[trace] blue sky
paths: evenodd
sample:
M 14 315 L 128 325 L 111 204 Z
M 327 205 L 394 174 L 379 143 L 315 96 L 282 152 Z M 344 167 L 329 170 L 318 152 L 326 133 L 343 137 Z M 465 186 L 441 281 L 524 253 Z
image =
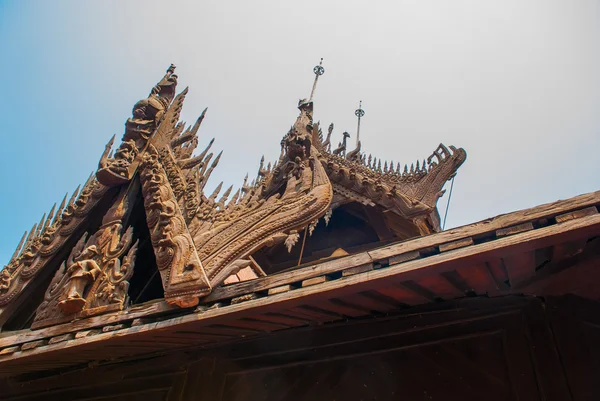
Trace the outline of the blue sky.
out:
M 247 171 L 254 172 L 263 153 L 271 160 L 277 158 L 280 139 L 295 119 L 297 98 L 308 96 L 312 82 L 312 68 L 322 56 L 326 70 L 317 90 L 314 115 L 325 124 L 336 123 L 336 142 L 345 129 L 354 135 L 356 105 L 361 98 L 366 114 L 361 127 L 362 147 L 376 156 L 408 163 L 428 156 L 440 142 L 464 147 L 469 155 L 456 180 L 447 226 L 468 224 L 495 215 L 600 189 L 598 174 L 600 159 L 600 1 L 512 0 L 483 2 L 479 0 L 366 2 L 350 0 L 289 2 L 256 0 L 252 2 L 238 1 L 167 2 L 149 1 L 0 1 L 0 72 L 4 80 L 0 102 L 0 131 L 3 143 L 0 161 L 0 264 L 8 261 L 22 233 L 94 171 L 105 144 L 113 134 L 122 135 L 123 125 L 136 101 L 145 97 L 170 63 L 176 63 L 181 87 L 191 86 L 182 117 L 191 123 L 206 106 L 209 110 L 201 131 L 204 142 L 216 137 L 215 148 L 225 153 L 208 191 L 221 180 L 238 185 Z M 443 213 L 446 196 L 439 201 Z

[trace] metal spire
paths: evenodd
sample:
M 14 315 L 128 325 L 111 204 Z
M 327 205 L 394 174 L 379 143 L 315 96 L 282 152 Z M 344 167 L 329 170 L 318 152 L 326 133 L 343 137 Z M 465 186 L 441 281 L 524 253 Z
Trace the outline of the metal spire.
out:
M 360 128 L 361 116 L 362 118 L 365 114 L 365 112 L 362 108 L 362 99 L 359 103 L 359 107 L 356 111 L 355 109 L 355 114 L 358 118 L 357 128 L 356 141 L 356 145 L 358 148 L 359 140 Z
M 314 75 L 315 73 L 315 78 L 311 93 L 309 100 L 310 103 L 313 99 L 317 84 L 317 83 L 319 76 L 323 75 L 325 71 L 323 66 L 322 68 L 323 57 L 322 59 L 321 57 L 320 64 L 314 67 L 313 69 Z

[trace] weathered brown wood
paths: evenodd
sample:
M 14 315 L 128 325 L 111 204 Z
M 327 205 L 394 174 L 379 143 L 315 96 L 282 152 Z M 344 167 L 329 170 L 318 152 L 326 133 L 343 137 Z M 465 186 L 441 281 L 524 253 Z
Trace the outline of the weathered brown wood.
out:
M 203 302 L 208 303 L 219 300 L 233 297 L 239 294 L 243 294 L 249 292 L 263 291 L 273 287 L 297 282 L 301 282 L 308 279 L 337 272 L 348 268 L 366 264 L 371 262 L 370 256 L 365 252 L 359 254 L 340 258 L 304 268 L 290 271 L 283 274 L 277 274 L 254 280 L 250 282 L 246 282 L 233 285 L 227 287 L 215 288 L 212 294 L 205 298 Z
M 454 286 L 446 279 L 441 275 L 429 275 L 424 277 L 416 279 L 415 282 L 432 293 L 433 293 L 436 298 L 449 299 L 459 298 L 466 295 Z
M 369 206 L 365 206 L 364 209 L 367 216 L 369 222 L 373 228 L 375 230 L 380 241 L 387 241 L 395 236 L 386 223 L 382 215 L 376 211 L 374 207 Z
M 558 244 L 554 245 L 552 251 L 551 260 L 554 262 L 576 255 L 582 252 L 586 246 L 588 240 L 584 239 L 582 240 L 572 241 Z
M 311 306 L 317 306 L 320 308 L 342 316 L 355 317 L 359 317 L 368 315 L 369 311 L 365 308 L 361 306 L 354 303 L 348 303 L 336 298 L 333 299 L 321 300 L 313 305 Z
M 600 238 L 589 243 L 594 245 L 587 248 L 584 252 L 562 259 L 549 263 L 534 276 L 518 285 L 514 290 L 529 293 L 556 295 L 561 295 L 569 293 L 574 293 L 580 295 L 579 291 L 588 286 L 597 288 L 596 283 L 600 276 L 600 272 L 595 268 L 600 261 Z M 591 299 L 596 299 L 600 297 L 599 291 L 594 291 L 588 295 Z
M 268 295 L 274 295 L 290 291 L 294 288 L 290 285 L 279 286 L 281 287 L 270 288 L 268 291 Z
M 516 234 L 523 232 L 529 231 L 534 229 L 533 225 L 530 221 L 525 223 L 519 224 L 512 226 L 504 228 L 497 229 L 496 232 L 496 236 L 499 237 L 503 237 Z
M 600 192 L 584 195 L 564 201 L 560 201 L 500 216 L 467 226 L 413 240 L 391 245 L 367 253 L 374 261 L 412 252 L 419 249 L 455 241 L 465 237 L 470 237 L 504 228 L 522 224 L 545 217 L 558 214 L 563 211 L 587 206 L 591 203 L 600 203 Z M 296 270 L 293 277 L 285 278 L 277 275 L 264 278 L 265 281 L 255 280 L 243 287 L 244 283 L 230 286 L 226 289 L 217 289 L 208 297 L 207 301 L 222 299 L 230 297 L 228 292 L 236 293 L 255 286 L 257 291 L 265 290 L 269 287 L 304 280 L 313 274 L 311 267 Z M 340 266 L 353 267 L 357 265 L 356 261 L 350 259 L 359 256 L 355 255 L 328 262 L 328 266 L 320 266 L 323 272 L 328 274 L 343 270 Z M 524 223 L 519 223 L 519 220 L 529 220 Z M 371 262 L 363 259 L 363 263 Z M 285 274 L 290 276 L 292 271 Z
M 74 339 L 74 335 L 73 333 L 70 333 L 62 335 L 54 337 L 53 337 L 49 340 L 49 344 L 53 344 Z
M 433 246 L 458 239 L 468 237 L 473 237 L 481 234 L 516 225 L 558 215 L 567 211 L 578 209 L 582 209 L 591 205 L 600 204 L 600 191 L 598 191 L 571 198 L 566 200 L 562 200 L 502 215 L 465 226 L 449 230 L 422 238 L 391 245 L 387 247 L 372 251 L 370 253 L 374 260 L 387 257 L 391 254 L 398 254 L 406 252 L 412 248 L 414 249 L 414 243 L 419 242 L 420 247 Z
M 330 277 L 326 276 L 319 276 L 317 277 L 312 278 L 304 280 L 303 280 L 301 285 L 302 287 L 306 287 L 323 283 L 330 280 Z
M 531 302 L 524 310 L 524 314 L 527 321 L 527 327 L 530 340 L 532 344 L 531 351 L 533 356 L 532 360 L 540 386 L 539 387 L 543 399 L 550 401 L 572 400 L 572 396 L 556 347 L 551 329 L 544 309 L 539 301 L 537 302 Z
M 389 257 L 388 261 L 389 265 L 399 264 L 419 258 L 421 256 L 419 252 L 417 251 L 413 251 L 405 253 L 399 255 L 391 256 Z
M 427 298 L 416 293 L 403 286 L 399 285 L 389 286 L 385 287 L 377 288 L 377 292 L 387 296 L 395 299 L 399 304 L 414 305 L 418 305 L 426 303 L 429 301 Z
M 456 249 L 462 248 L 468 246 L 470 246 L 474 244 L 473 239 L 470 237 L 466 238 L 442 244 L 439 245 L 439 248 L 440 252 L 445 252 Z
M 502 258 L 497 257 L 493 257 L 488 259 L 484 264 L 494 281 L 497 290 L 510 290 L 509 279 L 506 267 Z
M 497 289 L 494 279 L 485 263 L 480 263 L 457 267 L 456 271 L 472 290 L 481 295 L 485 294 L 488 292 L 494 292 L 491 290 Z
M 149 315 L 156 316 L 160 316 L 172 312 L 181 312 L 180 308 L 166 304 L 164 301 L 153 301 L 138 306 L 130 307 L 127 311 L 123 311 L 112 314 L 97 316 L 39 330 L 32 331 L 30 330 L 21 331 L 15 335 L 8 335 L 4 338 L 9 338 L 16 339 L 16 343 L 21 343 L 40 338 L 38 333 L 45 333 L 45 337 L 50 337 L 71 332 L 97 327 L 128 320 L 131 320 L 138 317 L 144 317 Z M 3 338 L 0 338 L 0 347 L 3 347 L 6 343 Z
M 520 283 L 528 279 L 534 275 L 536 270 L 535 257 L 535 253 L 532 251 L 528 251 L 521 254 L 517 254 L 509 256 L 503 258 L 504 264 L 506 267 L 511 287 L 516 286 Z
M 281 324 L 286 326 L 293 327 L 302 326 L 308 324 L 307 321 L 283 314 L 269 313 L 270 314 L 256 315 L 252 316 L 251 319 L 265 321 L 265 322 Z
M 598 210 L 596 206 L 592 206 L 585 208 L 574 211 L 556 216 L 557 223 L 561 223 L 567 221 L 580 218 L 594 215 L 598 214 Z
M 353 275 L 362 273 L 373 270 L 373 265 L 374 264 L 371 263 L 360 266 L 357 266 L 352 268 L 346 269 L 342 271 L 342 276 L 344 277 L 351 276 Z
M 468 261 L 472 263 L 487 260 L 495 255 L 512 254 L 549 245 L 559 234 L 564 241 L 583 237 L 597 231 L 600 226 L 600 216 L 590 216 L 583 219 L 572 220 L 558 225 L 550 226 L 473 246 L 459 249 L 454 251 L 408 262 L 395 266 L 345 278 L 289 292 L 203 312 L 199 321 L 197 314 L 190 314 L 151 324 L 69 341 L 35 349 L 29 352 L 34 353 L 42 348 L 46 353 L 58 346 L 68 348 L 85 344 L 97 343 L 113 336 L 129 336 L 163 327 L 183 327 L 188 323 L 194 326 L 201 322 L 205 325 L 219 320 L 250 316 L 258 311 L 264 312 L 276 312 L 302 305 L 309 296 L 315 300 L 319 297 L 330 298 L 375 289 L 380 286 L 388 287 L 391 279 L 402 281 L 423 277 L 422 268 L 427 267 L 428 273 L 437 274 L 454 269 Z M 11 346 L 22 337 L 16 336 L 15 338 L 7 337 L 0 339 L 7 346 Z M 39 338 L 48 337 L 49 330 L 40 330 L 34 334 Z M 1 357 L 0 361 L 18 358 L 13 355 Z M 329 317 L 320 316 L 323 321 L 328 321 Z M 304 318 L 312 318 L 304 314 Z M 29 336 L 29 341 L 35 336 Z

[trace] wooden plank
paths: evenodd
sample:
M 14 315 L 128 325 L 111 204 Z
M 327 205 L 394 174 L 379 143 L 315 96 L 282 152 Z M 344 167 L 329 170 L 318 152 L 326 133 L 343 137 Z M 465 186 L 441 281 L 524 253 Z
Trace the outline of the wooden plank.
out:
M 321 284 L 325 282 L 330 280 L 331 278 L 327 276 L 319 276 L 317 277 L 312 278 L 305 280 L 303 280 L 301 286 L 304 287 L 308 287 L 314 285 Z
M 582 195 L 572 198 L 566 200 L 562 200 L 506 214 L 491 218 L 472 224 L 444 231 L 443 232 L 391 245 L 375 250 L 369 252 L 374 261 L 394 255 L 403 253 L 429 246 L 434 246 L 467 237 L 472 237 L 523 223 L 535 221 L 542 218 L 555 216 L 571 210 L 581 209 L 593 205 L 600 204 L 600 191 Z
M 290 309 L 285 311 L 285 314 L 305 320 L 309 322 L 315 322 L 322 323 L 329 322 L 342 319 L 343 317 L 336 313 L 331 312 L 312 305 L 303 305 L 298 307 Z
M 390 256 L 388 260 L 389 265 L 393 265 L 403 263 L 409 261 L 414 260 L 421 257 L 420 253 L 417 251 L 412 251 L 410 252 L 405 253 L 398 255 Z
M 535 260 L 535 251 L 528 251 L 523 253 L 509 256 L 503 258 L 504 264 L 506 267 L 511 287 L 517 286 L 519 283 L 523 282 L 531 277 L 535 274 L 536 267 Z
M 417 284 L 434 294 L 434 296 L 444 299 L 450 299 L 459 298 L 465 296 L 465 294 L 455 287 L 447 280 L 443 276 L 439 275 L 430 275 L 414 280 Z
M 456 271 L 473 291 L 480 295 L 486 294 L 492 289 L 496 287 L 495 281 L 487 267 L 484 263 L 479 263 L 458 267 Z
M 274 295 L 287 292 L 292 290 L 293 289 L 295 288 L 290 285 L 286 285 L 277 287 L 273 288 L 270 288 L 268 291 L 268 295 Z
M 228 285 L 236 283 L 240 281 L 238 277 L 236 275 L 232 275 L 225 279 L 226 280 L 222 283 L 225 285 Z
M 245 318 L 243 319 L 233 320 L 226 322 L 226 326 L 238 327 L 252 330 L 269 332 L 284 329 L 291 327 L 282 323 L 266 322 L 266 321 L 249 318 Z
M 495 258 L 491 258 L 484 263 L 490 273 L 496 284 L 496 290 L 509 290 L 509 279 L 507 271 L 503 260 L 500 258 L 493 257 Z
M 596 206 L 593 206 L 567 213 L 556 216 L 557 223 L 563 223 L 563 222 L 581 218 L 598 214 L 598 210 Z
M 351 276 L 353 275 L 362 273 L 373 270 L 373 266 L 372 262 L 367 264 L 343 270 L 342 272 L 342 276 L 345 277 Z
M 553 246 L 551 258 L 553 262 L 559 261 L 576 255 L 582 252 L 586 246 L 588 240 L 585 239 L 581 240 L 573 241 L 557 244 Z
M 4 338 L 0 338 L 0 347 L 3 347 L 6 342 L 9 339 L 15 343 L 21 343 L 45 337 L 51 337 L 71 332 L 79 331 L 97 327 L 101 327 L 110 324 L 142 317 L 149 315 L 160 316 L 168 313 L 179 312 L 183 310 L 177 306 L 169 305 L 163 301 L 153 301 L 140 305 L 131 307 L 127 310 L 105 315 L 97 316 L 37 330 L 29 330 L 13 335 L 8 335 Z
M 327 310 L 342 316 L 355 317 L 360 317 L 368 315 L 369 311 L 365 308 L 358 305 L 346 302 L 336 298 L 332 299 L 326 299 L 320 300 L 317 304 L 318 307 L 322 309 Z
M 240 281 L 245 281 L 252 280 L 259 277 L 255 270 L 250 266 L 247 267 L 243 269 L 242 269 L 238 272 L 236 276 L 238 277 Z M 261 273 L 261 276 L 265 276 L 264 272 L 261 270 L 258 271 Z
M 317 265 L 289 271 L 283 274 L 278 274 L 257 279 L 249 282 L 245 282 L 225 287 L 215 288 L 213 292 L 202 301 L 208 303 L 219 300 L 231 298 L 243 293 L 262 291 L 278 286 L 297 282 L 301 282 L 307 279 L 338 272 L 345 269 L 372 262 L 370 256 L 365 252 L 358 254 L 324 262 Z
M 418 305 L 426 303 L 430 300 L 429 299 L 403 286 L 399 285 L 393 286 L 386 286 L 388 287 L 377 288 L 377 292 L 387 296 L 395 299 L 399 303 L 409 305 Z
M 515 290 L 524 291 L 530 293 L 560 295 L 571 292 L 575 293 L 583 287 L 589 284 L 595 288 L 599 288 L 596 283 L 600 277 L 600 273 L 596 266 L 599 261 L 600 249 L 600 237 L 598 237 L 589 243 L 584 252 L 565 258 L 553 261 L 546 265 L 532 277 L 530 279 L 520 283 Z M 594 299 L 599 297 L 597 296 L 591 298 Z
M 449 282 L 452 286 L 460 291 L 464 295 L 470 295 L 473 291 L 471 287 L 468 284 L 456 270 L 452 270 L 447 272 L 441 273 L 441 276 Z
M 309 300 L 316 301 L 320 298 L 333 298 L 382 287 L 388 287 L 391 283 L 421 278 L 425 272 L 429 274 L 436 274 L 455 269 L 468 263 L 478 263 L 500 255 L 519 253 L 549 245 L 561 237 L 561 241 L 574 240 L 597 234 L 600 227 L 600 214 L 530 231 L 441 254 L 345 278 L 268 297 L 198 313 L 193 313 L 114 332 L 101 334 L 37 348 L 28 352 L 32 355 L 42 352 L 48 352 L 100 342 L 115 337 L 128 337 L 158 329 L 175 328 L 180 331 L 187 326 L 200 328 L 216 322 L 249 316 L 258 313 L 278 312 L 306 304 Z M 0 362 L 23 359 L 23 352 L 0 357 Z M 12 346 L 14 340 L 19 340 L 23 334 L 12 337 L 1 338 L 2 346 Z M 35 336 L 42 339 L 54 330 L 46 330 L 33 331 L 29 341 Z
M 449 242 L 439 245 L 439 248 L 440 252 L 445 252 L 456 249 L 462 248 L 464 247 L 473 245 L 474 243 L 473 239 L 470 237 L 466 237 L 468 238 L 465 238 L 454 241 Z
M 361 264 L 369 262 L 371 258 L 380 259 L 406 254 L 420 248 L 440 244 L 465 237 L 492 231 L 521 224 L 520 220 L 532 221 L 546 217 L 563 214 L 568 210 L 580 209 L 600 203 L 600 191 L 583 195 L 563 201 L 559 201 L 529 209 L 504 215 L 466 226 L 421 238 L 392 245 L 365 253 L 341 258 L 281 275 L 276 275 L 243 283 L 231 285 L 226 288 L 218 288 L 208 297 L 207 302 L 230 298 L 238 294 L 242 294 L 252 289 L 256 291 L 265 290 L 273 286 L 288 284 L 327 273 L 332 273 Z M 63 334 L 73 331 L 73 326 L 78 330 L 128 320 L 133 318 L 167 313 L 179 309 L 162 302 L 154 303 L 131 308 L 126 311 L 84 319 L 71 323 L 51 327 L 51 332 L 44 332 L 47 337 Z M 11 335 L 7 336 L 11 343 L 23 343 L 28 341 L 30 337 L 39 338 L 40 334 L 35 331 L 22 332 L 17 340 Z M 0 348 L 5 343 L 0 339 Z
M 290 316 L 284 314 L 268 313 L 269 314 L 257 315 L 253 315 L 250 319 L 265 321 L 265 322 L 281 324 L 291 327 L 303 326 L 309 323 L 307 321 Z
M 412 252 L 419 249 L 443 244 L 461 239 L 466 237 L 470 237 L 529 222 L 545 217 L 552 216 L 568 210 L 576 209 L 600 203 L 600 191 L 584 195 L 563 201 L 559 201 L 485 220 L 474 224 L 395 244 L 366 252 L 370 256 L 370 260 L 362 259 L 362 263 L 366 263 Z M 231 298 L 234 294 L 251 290 L 260 291 L 283 284 L 288 284 L 323 274 L 330 274 L 347 268 L 356 267 L 359 263 L 354 258 L 360 257 L 362 253 L 327 262 L 316 266 L 311 266 L 277 275 L 270 276 L 260 279 L 254 280 L 250 283 L 240 283 L 224 288 L 217 288 L 207 297 L 206 302 L 210 301 Z
M 533 225 L 530 221 L 525 223 L 519 224 L 512 226 L 496 230 L 496 236 L 500 238 L 501 237 L 509 236 L 523 232 L 529 231 L 534 229 Z

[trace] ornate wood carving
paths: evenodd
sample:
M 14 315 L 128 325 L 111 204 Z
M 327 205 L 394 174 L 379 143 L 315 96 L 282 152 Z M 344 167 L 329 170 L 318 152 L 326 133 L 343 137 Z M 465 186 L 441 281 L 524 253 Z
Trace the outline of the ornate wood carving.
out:
M 129 281 L 132 275 L 137 243 L 133 244 L 133 227 L 124 230 L 123 226 L 129 215 L 129 194 L 136 192 L 139 186 L 134 184 L 130 187 L 123 188 L 116 201 L 104 217 L 100 229 L 90 237 L 86 232 L 71 251 L 67 260 L 62 263 L 56 272 L 42 302 L 37 310 L 33 328 L 42 327 L 74 319 L 75 317 L 88 316 L 112 310 L 123 309 L 126 304 Z
M 310 235 L 321 216 L 328 221 L 334 208 L 348 201 L 356 201 L 369 206 L 378 205 L 407 219 L 423 234 L 439 229 L 439 222 L 435 218 L 437 200 L 444 184 L 467 158 L 464 150 L 442 145 L 426 160 L 401 171 L 399 166 L 363 155 L 359 140 L 354 150 L 346 153 L 348 133 L 335 150 L 331 150 L 332 124 L 324 141 L 318 125 L 312 123 L 313 100 L 299 102 L 300 115 L 282 141 L 280 158 L 272 165 L 261 161 L 257 177 L 249 183 L 247 176 L 241 188 L 235 192 L 231 186 L 222 192 L 222 182 L 209 196 L 203 189 L 222 156 L 210 152 L 214 138 L 198 156 L 192 156 L 199 142 L 197 134 L 206 109 L 193 126 L 187 128 L 179 119 L 187 88 L 176 96 L 177 77 L 172 64 L 163 78 L 152 90 L 149 96 L 137 103 L 125 125 L 125 133 L 113 157 L 111 150 L 114 138 L 108 143 L 99 164 L 95 179 L 90 179 L 78 197 L 59 209 L 60 218 L 43 220 L 22 243 L 8 265 L 0 274 L 0 308 L 7 304 L 65 242 L 109 188 L 122 185 L 119 200 L 104 219 L 102 227 L 88 238 L 84 236 L 57 272 L 36 317 L 37 326 L 113 308 L 122 308 L 126 304 L 128 282 L 133 270 L 136 246 L 132 244 L 132 233 L 119 213 L 127 208 L 127 195 L 138 178 L 141 183 L 148 226 L 167 301 L 185 308 L 194 305 L 213 288 L 251 264 L 250 255 L 263 247 L 285 242 L 289 250 L 299 242 L 304 229 Z
M 128 182 L 133 176 L 139 164 L 150 139 L 163 119 L 165 113 L 174 97 L 177 83 L 177 75 L 174 74 L 175 66 L 171 64 L 163 78 L 152 90 L 147 98 L 139 101 L 133 108 L 132 117 L 128 119 L 125 125 L 125 133 L 122 139 L 122 143 L 116 151 L 112 159 L 106 151 L 100 161 L 99 169 L 96 175 L 99 181 L 105 185 L 112 186 Z
M 198 298 L 210 293 L 211 288 L 195 248 L 194 243 L 187 229 L 184 218 L 180 210 L 166 174 L 159 161 L 158 153 L 151 144 L 150 149 L 145 155 L 141 165 L 141 174 L 142 190 L 152 244 L 154 248 L 157 265 L 162 278 L 166 301 L 182 307 L 193 306 L 198 303 Z
M 43 217 L 39 224 L 34 225 L 28 236 L 24 236 L 13 256 L 9 262 L 0 273 L 0 315 L 5 308 L 39 272 L 65 243 L 71 235 L 86 219 L 89 213 L 105 194 L 108 188 L 102 185 L 91 176 L 81 190 L 76 189 L 70 200 L 66 203 L 66 196 L 59 208 L 53 207 L 47 217 Z

